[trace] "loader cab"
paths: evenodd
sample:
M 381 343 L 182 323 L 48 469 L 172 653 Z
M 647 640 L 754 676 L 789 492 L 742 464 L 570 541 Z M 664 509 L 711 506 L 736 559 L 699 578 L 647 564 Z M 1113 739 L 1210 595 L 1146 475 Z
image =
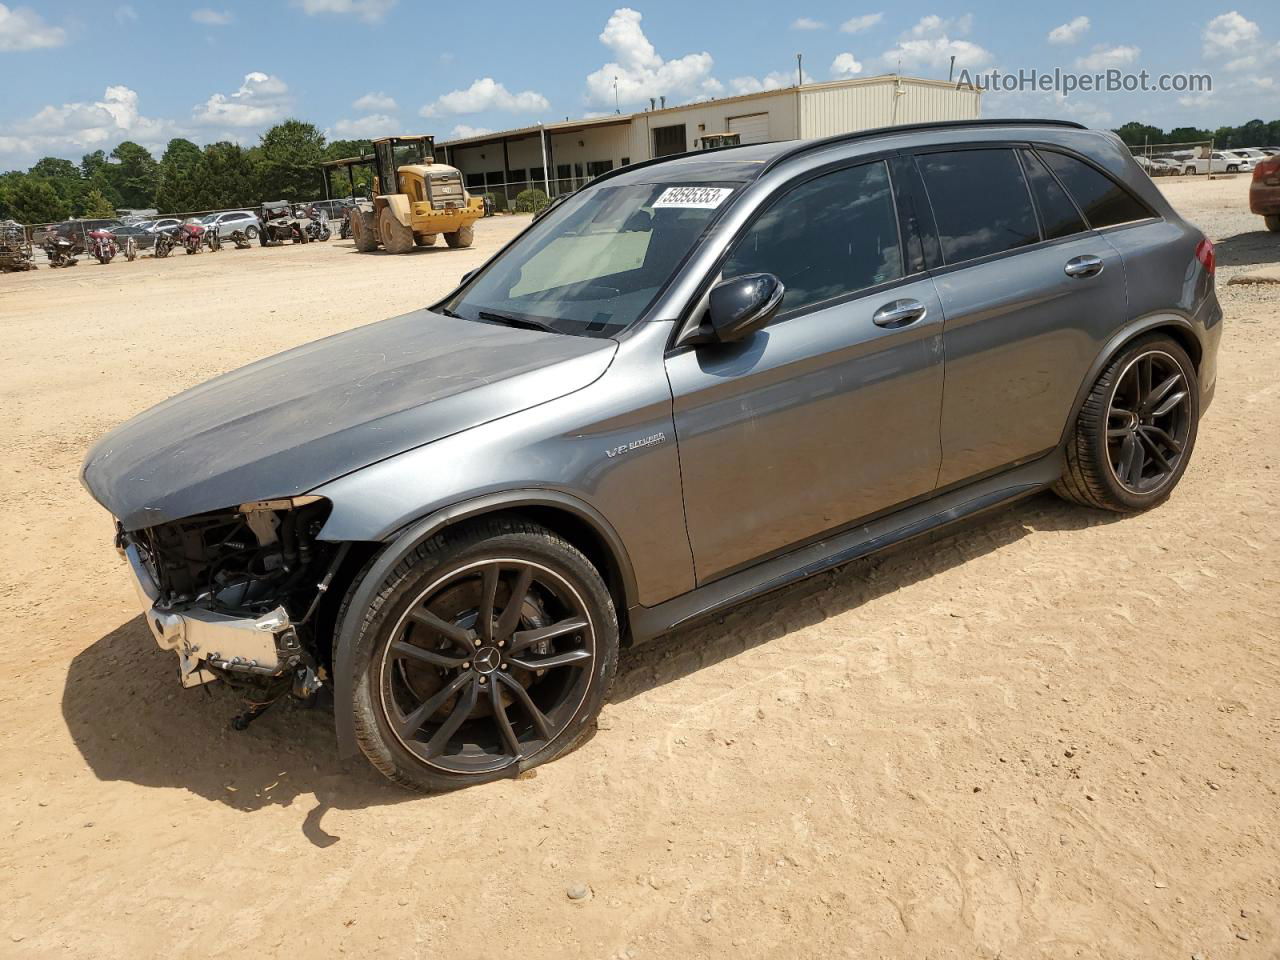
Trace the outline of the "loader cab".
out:
M 434 158 L 434 137 L 425 135 L 383 138 L 373 141 L 376 181 L 375 192 L 389 194 L 398 193 L 415 194 L 412 184 L 401 183 L 398 174 L 400 168 L 406 166 L 431 164 Z

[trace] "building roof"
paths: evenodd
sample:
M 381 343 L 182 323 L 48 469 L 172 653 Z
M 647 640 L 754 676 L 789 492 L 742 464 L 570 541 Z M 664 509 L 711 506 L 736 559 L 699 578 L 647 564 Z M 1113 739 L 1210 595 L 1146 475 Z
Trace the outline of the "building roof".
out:
M 697 101 L 650 110 L 611 114 L 523 127 L 446 140 L 437 140 L 436 146 L 454 148 L 500 142 L 504 139 L 519 139 L 535 136 L 544 129 L 551 134 L 571 133 L 602 126 L 628 124 L 637 117 L 669 115 L 711 104 L 721 105 L 759 100 L 798 90 L 805 92 L 860 86 L 871 86 L 899 81 L 957 90 L 957 84 L 940 80 L 891 74 L 883 74 L 870 77 L 844 79 L 779 88 L 734 96 Z

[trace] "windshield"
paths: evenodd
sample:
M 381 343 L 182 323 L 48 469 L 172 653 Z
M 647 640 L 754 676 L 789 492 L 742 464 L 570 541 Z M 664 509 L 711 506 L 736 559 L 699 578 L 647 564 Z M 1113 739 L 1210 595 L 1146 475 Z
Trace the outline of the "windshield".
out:
M 535 225 L 496 261 L 466 290 L 443 305 L 449 311 L 465 319 L 546 328 L 558 333 L 602 337 L 616 335 L 640 317 L 701 237 L 738 184 L 701 184 L 689 185 L 649 184 L 593 187 Z

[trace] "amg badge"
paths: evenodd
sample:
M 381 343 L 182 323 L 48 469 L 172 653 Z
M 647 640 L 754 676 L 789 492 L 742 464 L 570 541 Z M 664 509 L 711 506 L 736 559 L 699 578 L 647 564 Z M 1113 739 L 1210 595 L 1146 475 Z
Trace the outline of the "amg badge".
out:
M 622 444 L 612 448 L 607 449 L 606 453 L 609 458 L 613 458 L 621 454 L 637 449 L 666 441 L 665 433 L 660 431 L 647 437 Z

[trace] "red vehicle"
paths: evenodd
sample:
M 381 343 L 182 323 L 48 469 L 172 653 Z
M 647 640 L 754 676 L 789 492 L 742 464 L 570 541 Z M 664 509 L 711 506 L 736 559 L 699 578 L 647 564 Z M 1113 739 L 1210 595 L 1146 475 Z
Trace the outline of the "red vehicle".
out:
M 122 249 L 128 261 L 136 259 L 136 244 L 131 236 L 126 238 L 122 246 L 118 244 L 114 233 L 106 229 L 100 228 L 90 231 L 87 235 L 89 253 L 95 257 L 101 264 L 108 264 Z
M 200 253 L 205 242 L 204 235 L 207 229 L 201 224 L 188 222 L 169 228 L 158 233 L 155 247 L 154 256 L 162 258 L 167 256 L 174 247 L 179 246 L 183 247 L 188 255 Z
M 1250 208 L 1253 213 L 1263 216 L 1267 229 L 1273 232 L 1280 232 L 1280 155 L 1273 155 L 1258 162 L 1254 169 L 1250 189 Z

